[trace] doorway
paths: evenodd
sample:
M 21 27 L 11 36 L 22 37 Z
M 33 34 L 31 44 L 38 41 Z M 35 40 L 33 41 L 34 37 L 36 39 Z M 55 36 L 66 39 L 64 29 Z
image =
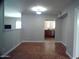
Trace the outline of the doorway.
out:
M 49 21 L 48 20 L 44 21 L 44 32 L 45 40 L 48 39 L 53 39 L 51 38 L 55 39 L 55 25 L 56 27 L 55 23 L 57 22 L 53 21 Z

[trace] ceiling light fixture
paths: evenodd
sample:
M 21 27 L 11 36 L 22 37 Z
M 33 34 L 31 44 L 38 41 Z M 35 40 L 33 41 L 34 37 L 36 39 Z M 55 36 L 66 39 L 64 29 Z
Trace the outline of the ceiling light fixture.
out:
M 36 6 L 32 8 L 32 11 L 40 11 L 43 12 L 48 10 L 44 7 L 40 6 Z
M 41 12 L 36 12 L 36 14 L 40 14 L 39 15 L 43 13 Z
M 36 14 L 43 14 L 41 13 L 47 11 L 48 10 L 44 7 L 40 6 L 34 6 L 36 7 L 32 7 L 31 10 L 36 12 Z

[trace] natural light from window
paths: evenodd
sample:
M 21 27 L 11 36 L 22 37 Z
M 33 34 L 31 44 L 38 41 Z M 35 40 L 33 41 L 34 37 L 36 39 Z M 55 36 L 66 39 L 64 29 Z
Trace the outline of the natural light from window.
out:
M 21 29 L 21 21 L 16 21 L 16 29 Z
M 46 30 L 51 29 L 49 30 L 55 29 L 55 21 L 45 21 L 45 28 L 44 29 Z

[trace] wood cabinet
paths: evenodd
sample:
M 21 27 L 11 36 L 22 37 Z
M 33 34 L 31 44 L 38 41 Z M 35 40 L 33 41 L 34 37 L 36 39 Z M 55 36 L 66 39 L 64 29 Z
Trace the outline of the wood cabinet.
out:
M 55 30 L 45 30 L 45 38 L 54 38 L 55 36 Z

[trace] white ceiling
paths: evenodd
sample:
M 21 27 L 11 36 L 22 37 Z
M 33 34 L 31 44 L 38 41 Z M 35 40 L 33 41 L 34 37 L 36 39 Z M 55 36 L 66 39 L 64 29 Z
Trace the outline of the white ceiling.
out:
M 5 13 L 14 12 L 19 12 L 27 14 L 36 14 L 32 11 L 31 10 L 30 8 L 34 6 L 39 5 L 47 8 L 48 10 L 42 14 L 47 15 L 51 16 L 49 15 L 56 16 L 63 10 L 71 4 L 72 4 L 73 0 L 5 0 L 5 4 L 4 2 L 5 6 L 4 4 L 5 8 Z

